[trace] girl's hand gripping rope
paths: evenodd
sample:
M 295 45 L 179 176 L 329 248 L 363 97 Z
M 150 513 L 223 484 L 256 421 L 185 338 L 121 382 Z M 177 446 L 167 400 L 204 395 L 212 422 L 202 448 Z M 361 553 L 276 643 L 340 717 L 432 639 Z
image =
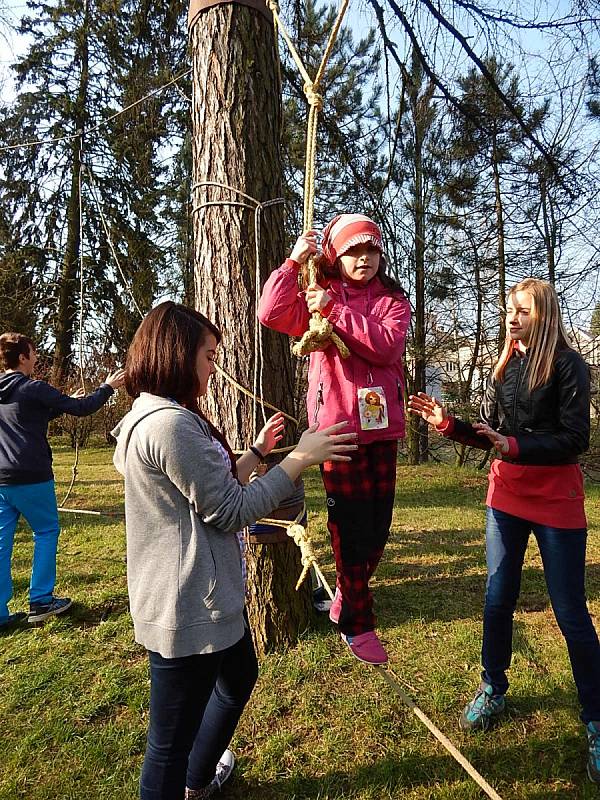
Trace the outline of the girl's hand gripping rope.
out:
M 290 254 L 290 259 L 299 264 L 304 264 L 311 255 L 315 255 L 318 249 L 317 242 L 317 230 L 309 230 L 301 235 L 296 242 Z

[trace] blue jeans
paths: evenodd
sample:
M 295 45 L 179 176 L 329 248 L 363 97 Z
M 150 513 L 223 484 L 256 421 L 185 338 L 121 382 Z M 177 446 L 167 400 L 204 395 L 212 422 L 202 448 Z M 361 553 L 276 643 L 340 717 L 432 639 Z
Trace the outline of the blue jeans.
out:
M 34 542 L 33 560 L 29 594 L 30 603 L 49 603 L 53 594 L 56 578 L 56 556 L 59 533 L 60 532 L 54 481 L 48 481 L 44 483 L 0 486 L 0 623 L 9 617 L 8 604 L 12 596 L 11 562 L 15 533 L 19 517 L 23 516 L 32 529 Z
M 488 507 L 486 533 L 488 572 L 485 605 L 482 656 L 482 678 L 492 686 L 495 693 L 504 694 L 509 686 L 505 671 L 511 665 L 513 617 L 520 590 L 522 568 L 529 535 L 533 531 L 541 554 L 546 582 L 555 618 L 566 641 L 574 678 L 582 708 L 581 718 L 584 723 L 600 719 L 600 644 L 587 607 L 585 592 L 585 560 L 587 533 L 586 529 L 562 529 L 534 523 Z
M 220 652 L 167 659 L 154 652 L 149 652 L 151 682 L 150 701 L 150 723 L 140 785 L 140 800 L 182 800 L 186 785 L 192 789 L 201 789 L 212 781 L 220 757 L 228 745 L 258 677 L 258 666 L 250 631 L 246 626 L 245 635 L 234 645 Z

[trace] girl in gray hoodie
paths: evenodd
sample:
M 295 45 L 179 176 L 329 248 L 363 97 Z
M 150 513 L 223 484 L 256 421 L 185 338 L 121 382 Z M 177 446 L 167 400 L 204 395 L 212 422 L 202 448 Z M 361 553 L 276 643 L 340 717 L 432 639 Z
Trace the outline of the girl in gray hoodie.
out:
M 139 326 L 127 355 L 125 386 L 135 403 L 113 433 L 118 441 L 113 463 L 125 478 L 128 584 L 136 640 L 148 650 L 151 680 L 149 732 L 140 789 L 141 800 L 177 800 L 209 797 L 231 773 L 233 756 L 226 748 L 257 679 L 257 662 L 244 611 L 244 591 L 237 531 L 271 512 L 294 488 L 294 481 L 305 467 L 327 460 L 350 460 L 349 451 L 356 450 L 354 434 L 342 434 L 343 423 L 318 431 L 315 425 L 303 434 L 295 450 L 263 477 L 245 485 L 243 481 L 281 437 L 283 422 L 280 414 L 270 419 L 251 448 L 236 461 L 225 439 L 201 413 L 197 399 L 206 393 L 221 335 L 217 328 L 198 312 L 168 301 L 154 308 Z

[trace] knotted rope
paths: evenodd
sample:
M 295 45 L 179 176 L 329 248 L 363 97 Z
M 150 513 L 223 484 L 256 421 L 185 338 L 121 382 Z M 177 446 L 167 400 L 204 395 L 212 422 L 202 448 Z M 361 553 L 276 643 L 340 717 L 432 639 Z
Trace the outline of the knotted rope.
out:
M 301 561 L 303 568 L 295 588 L 297 592 L 303 583 L 312 567 L 331 597 L 333 597 L 332 591 L 319 566 L 310 535 L 307 528 L 299 522 L 306 516 L 306 506 L 304 505 L 294 520 L 290 521 L 268 518 L 263 518 L 258 521 L 258 524 L 270 525 L 281 528 L 285 527 L 287 534 L 300 549 Z
M 326 349 L 330 344 L 334 344 L 338 349 L 342 358 L 347 358 L 350 352 L 347 346 L 333 329 L 332 325 L 327 318 L 323 317 L 319 312 L 314 312 L 311 316 L 309 323 L 309 328 L 303 335 L 300 341 L 293 346 L 292 351 L 296 356 L 300 357 L 315 351 L 321 351 Z M 315 282 L 315 278 L 311 276 L 311 283 Z
M 304 81 L 303 89 L 309 108 L 307 127 L 304 197 L 304 231 L 310 230 L 313 226 L 314 210 L 317 137 L 318 125 L 318 116 L 323 107 L 324 100 L 320 92 L 321 83 L 350 0 L 342 0 L 338 13 L 331 31 L 315 79 L 311 78 L 279 15 L 279 7 L 276 0 L 267 0 L 267 4 L 273 15 L 276 33 L 280 32 L 286 43 Z M 333 330 L 331 323 L 318 312 L 313 312 L 308 330 L 303 335 L 300 341 L 291 349 L 298 358 L 314 351 L 324 350 L 331 344 L 337 347 L 342 358 L 347 358 L 350 354 L 347 347 Z M 309 285 L 317 282 L 317 274 L 312 255 L 308 263 Z

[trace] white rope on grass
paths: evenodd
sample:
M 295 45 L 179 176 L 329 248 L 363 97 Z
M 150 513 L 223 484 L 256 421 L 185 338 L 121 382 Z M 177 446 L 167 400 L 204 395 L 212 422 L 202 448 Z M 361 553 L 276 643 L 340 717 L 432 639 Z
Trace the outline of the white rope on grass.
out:
M 401 680 L 389 666 L 373 665 L 378 672 L 402 701 L 428 729 L 457 762 L 492 800 L 503 800 L 496 791 L 462 754 L 434 723 L 429 718 L 404 691 L 400 685 Z M 329 597 L 333 601 L 334 593 L 318 567 L 318 565 L 313 565 Z

